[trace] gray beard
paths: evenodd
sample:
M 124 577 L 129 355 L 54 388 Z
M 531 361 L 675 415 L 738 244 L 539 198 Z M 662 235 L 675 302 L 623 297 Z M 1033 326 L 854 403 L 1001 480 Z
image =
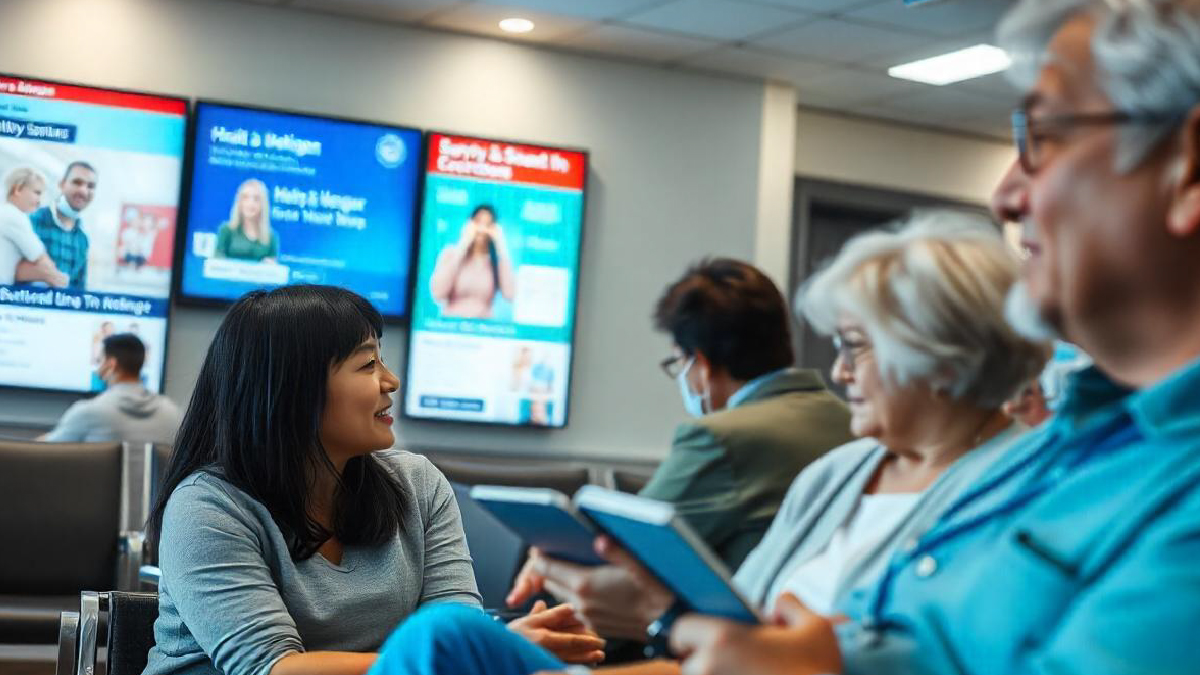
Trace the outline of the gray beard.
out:
M 1062 339 L 1058 332 L 1045 318 L 1028 292 L 1027 284 L 1023 281 L 1018 281 L 1012 285 L 1006 297 L 1005 304 L 1005 318 L 1012 328 L 1021 336 L 1034 341 L 1049 341 Z

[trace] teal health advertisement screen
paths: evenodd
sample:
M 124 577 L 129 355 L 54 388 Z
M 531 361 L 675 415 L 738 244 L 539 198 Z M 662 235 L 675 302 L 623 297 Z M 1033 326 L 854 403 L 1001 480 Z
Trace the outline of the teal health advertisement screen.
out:
M 511 425 L 561 427 L 566 425 L 582 228 L 587 157 L 585 152 L 433 133 L 428 134 L 423 202 L 408 353 L 404 410 L 409 417 Z

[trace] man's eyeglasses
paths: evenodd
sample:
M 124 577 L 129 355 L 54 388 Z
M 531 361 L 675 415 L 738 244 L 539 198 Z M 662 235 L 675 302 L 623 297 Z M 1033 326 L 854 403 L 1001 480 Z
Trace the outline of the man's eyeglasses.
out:
M 1170 122 L 1178 119 L 1178 115 L 1163 113 L 1134 113 L 1123 111 L 1038 116 L 1032 119 L 1025 107 L 1012 112 L 1011 119 L 1013 140 L 1018 152 L 1020 165 L 1027 175 L 1032 175 L 1042 168 L 1051 154 L 1047 141 L 1060 140 L 1071 127 L 1131 124 L 1154 124 Z
M 848 367 L 853 368 L 857 359 L 860 358 L 871 349 L 871 344 L 862 339 L 849 338 L 839 334 L 835 334 L 832 339 L 833 345 L 837 353 L 838 358 Z
M 660 361 L 659 365 L 661 369 L 666 375 L 672 379 L 677 379 L 680 373 L 687 367 L 690 357 L 682 355 L 674 355 Z

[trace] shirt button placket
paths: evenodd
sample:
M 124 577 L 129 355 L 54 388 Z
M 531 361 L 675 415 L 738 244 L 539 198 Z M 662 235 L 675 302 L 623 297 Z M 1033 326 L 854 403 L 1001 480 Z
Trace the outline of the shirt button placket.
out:
M 929 555 L 925 555 L 916 562 L 915 569 L 915 573 L 918 578 L 928 578 L 935 574 L 938 568 L 938 564 L 935 558 Z

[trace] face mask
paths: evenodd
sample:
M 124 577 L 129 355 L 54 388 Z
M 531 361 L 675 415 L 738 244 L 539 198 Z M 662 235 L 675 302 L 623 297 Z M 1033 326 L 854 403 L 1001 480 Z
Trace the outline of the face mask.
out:
M 678 382 L 685 409 L 692 417 L 700 417 L 706 414 L 706 404 L 709 397 L 708 394 L 697 394 L 691 391 L 686 378 L 688 372 L 696 360 L 693 357 L 677 377 Z
M 65 195 L 60 195 L 56 203 L 56 209 L 58 213 L 67 218 L 74 219 L 79 219 L 80 212 L 71 207 L 66 198 Z

